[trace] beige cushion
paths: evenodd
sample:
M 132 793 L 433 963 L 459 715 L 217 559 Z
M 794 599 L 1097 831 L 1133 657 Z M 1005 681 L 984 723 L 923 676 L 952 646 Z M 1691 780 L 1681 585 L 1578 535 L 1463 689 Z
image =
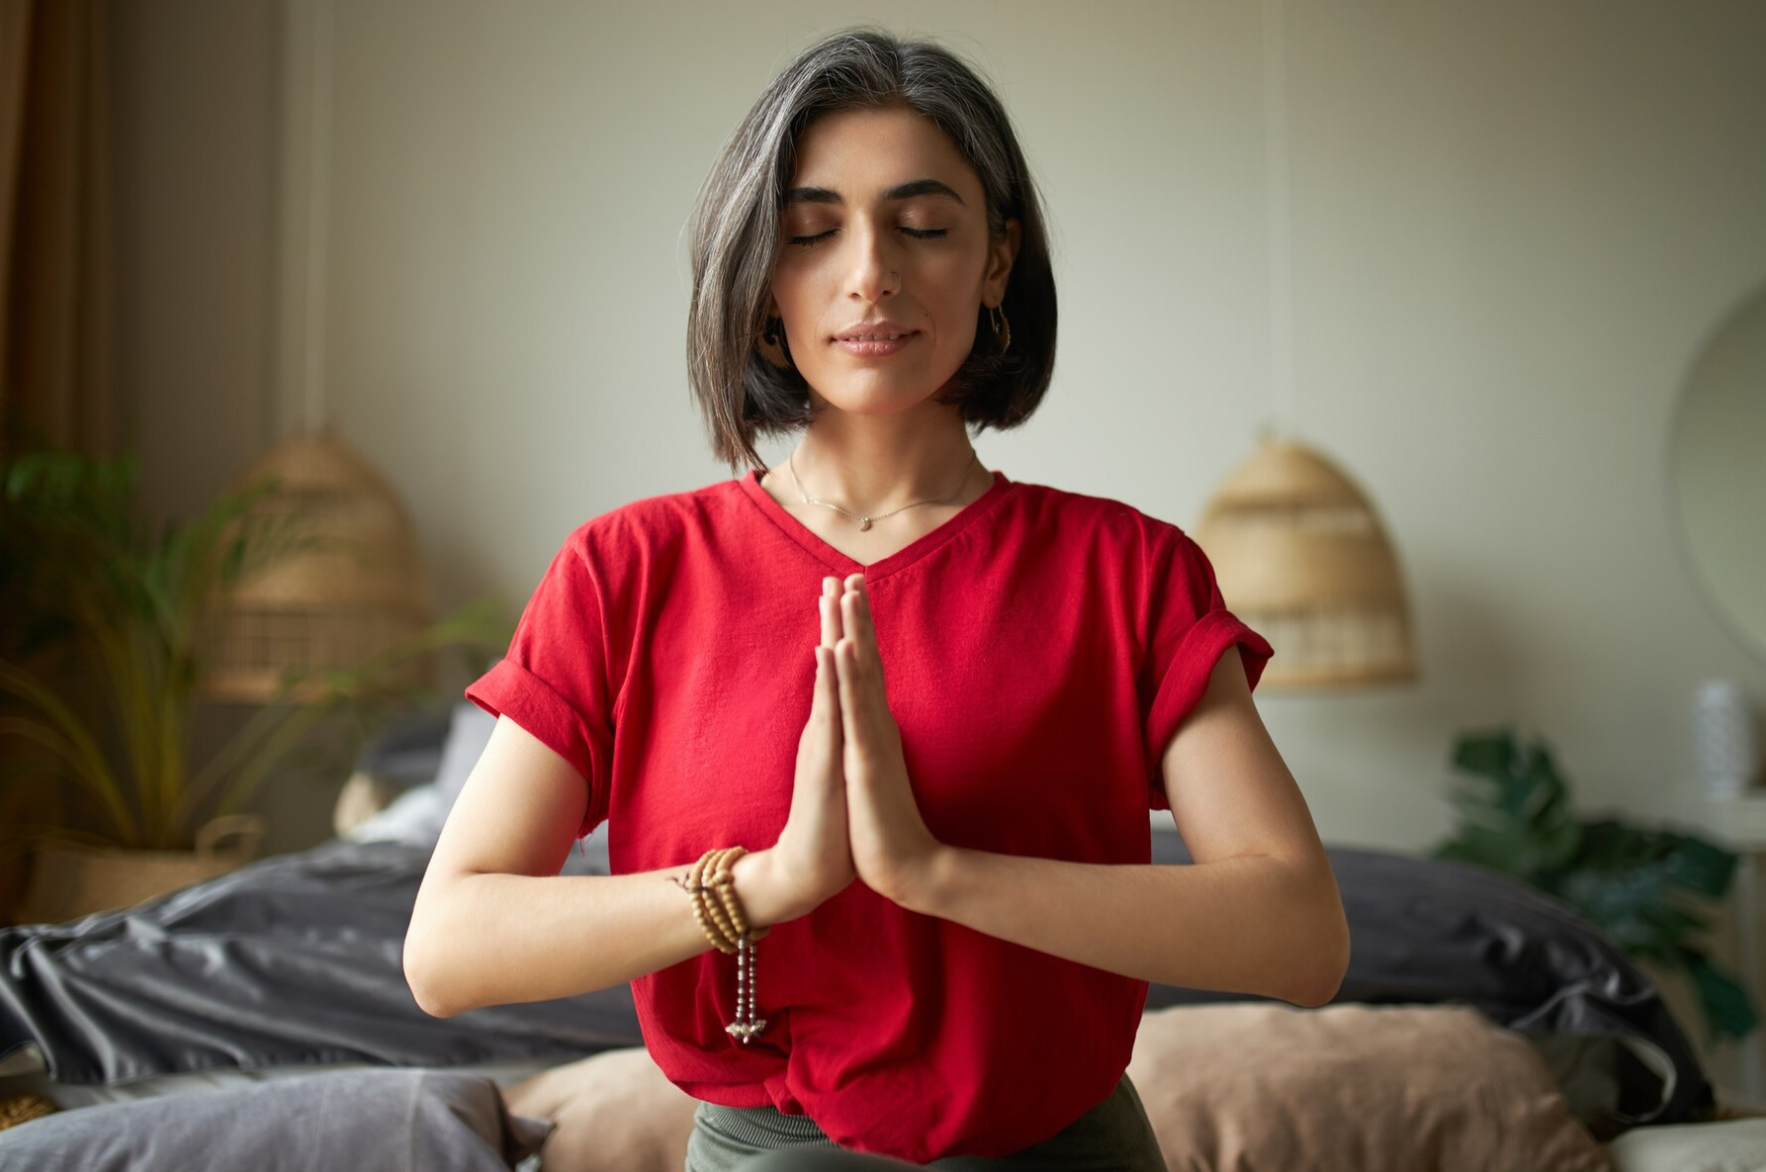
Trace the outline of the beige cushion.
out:
M 557 1125 L 541 1152 L 541 1172 L 682 1172 L 697 1102 L 669 1082 L 643 1048 L 610 1051 L 547 1071 L 505 1089 L 504 1097 L 510 1111 L 517 1115 L 549 1120 Z
M 1496 1025 L 1470 1007 L 1336 1005 L 1308 1011 L 1278 1003 L 1182 1006 L 1148 1013 L 1142 1022 L 1129 1071 L 1174 1172 L 1609 1172 L 1607 1153 L 1571 1114 L 1542 1057 L 1521 1035 Z M 556 1123 L 542 1155 L 542 1172 L 680 1172 L 697 1103 L 666 1080 L 642 1048 L 612 1051 L 543 1073 L 505 1090 L 511 1112 Z
M 1616 1138 L 1610 1146 L 1616 1172 L 1761 1172 L 1766 1169 L 1766 1119 L 1753 1118 L 1723 1122 L 1637 1127 Z
M 1216 1172 L 1535 1172 L 1608 1172 L 1608 1155 L 1570 1111 L 1545 1062 L 1526 1040 L 1466 1006 L 1371 1006 L 1347 1003 L 1309 1010 L 1272 1002 L 1177 1007 L 1148 1013 L 1142 1022 L 1129 1072 L 1151 1119 L 1170 1169 Z

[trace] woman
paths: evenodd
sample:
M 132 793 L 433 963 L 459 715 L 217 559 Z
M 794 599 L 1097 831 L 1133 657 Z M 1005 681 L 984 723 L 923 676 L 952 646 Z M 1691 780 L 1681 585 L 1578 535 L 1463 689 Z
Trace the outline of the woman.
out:
M 1177 529 L 1118 503 L 1012 481 L 978 462 L 969 432 L 1026 420 L 1049 385 L 1056 301 L 1037 195 L 1002 107 L 970 69 L 938 47 L 852 32 L 810 48 L 767 88 L 712 170 L 695 213 L 689 371 L 720 457 L 753 465 L 742 478 L 613 510 L 573 532 L 535 592 L 505 659 L 467 692 L 500 720 L 439 841 L 413 915 L 404 962 L 416 998 L 431 1013 L 576 994 L 630 980 L 649 1051 L 672 1081 L 700 1100 L 689 1172 L 754 1167 L 890 1166 L 1153 1169 L 1164 1165 L 1125 1071 L 1149 980 L 1323 1004 L 1341 982 L 1349 941 L 1336 885 L 1302 797 L 1261 724 L 1248 693 L 1271 649 L 1224 607 L 1202 552 Z M 558 877 L 570 842 L 607 819 L 612 876 Z M 1147 807 L 1170 808 L 1197 866 L 1151 867 Z M 756 435 L 802 431 L 783 469 L 764 469 Z

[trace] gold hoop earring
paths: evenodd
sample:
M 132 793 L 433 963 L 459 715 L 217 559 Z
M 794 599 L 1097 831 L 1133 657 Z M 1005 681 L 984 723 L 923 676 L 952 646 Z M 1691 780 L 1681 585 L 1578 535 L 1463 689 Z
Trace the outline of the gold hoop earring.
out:
M 1011 339 L 1011 332 L 1008 320 L 1002 306 L 998 307 L 988 307 L 989 323 L 995 336 L 996 346 L 998 353 L 1003 354 L 1009 350 Z
M 756 349 L 768 364 L 779 370 L 789 370 L 793 368 L 781 317 L 768 317 L 759 340 L 756 344 Z

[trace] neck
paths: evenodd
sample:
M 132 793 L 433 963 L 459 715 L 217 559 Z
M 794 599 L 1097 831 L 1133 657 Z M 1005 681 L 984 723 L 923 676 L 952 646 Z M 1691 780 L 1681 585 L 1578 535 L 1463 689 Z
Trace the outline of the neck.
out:
M 879 514 L 900 506 L 948 496 L 978 475 L 976 456 L 959 415 L 954 409 L 941 407 L 937 411 L 905 416 L 864 416 L 828 411 L 809 426 L 792 459 L 804 494 L 869 514 Z

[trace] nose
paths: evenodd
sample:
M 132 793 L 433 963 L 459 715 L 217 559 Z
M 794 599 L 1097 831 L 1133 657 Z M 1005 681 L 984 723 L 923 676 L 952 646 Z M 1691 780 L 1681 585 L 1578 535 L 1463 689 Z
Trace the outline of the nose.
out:
M 889 237 L 869 221 L 853 226 L 846 235 L 851 253 L 848 263 L 847 293 L 849 297 L 875 303 L 898 292 L 900 288 L 899 266 L 892 256 Z

